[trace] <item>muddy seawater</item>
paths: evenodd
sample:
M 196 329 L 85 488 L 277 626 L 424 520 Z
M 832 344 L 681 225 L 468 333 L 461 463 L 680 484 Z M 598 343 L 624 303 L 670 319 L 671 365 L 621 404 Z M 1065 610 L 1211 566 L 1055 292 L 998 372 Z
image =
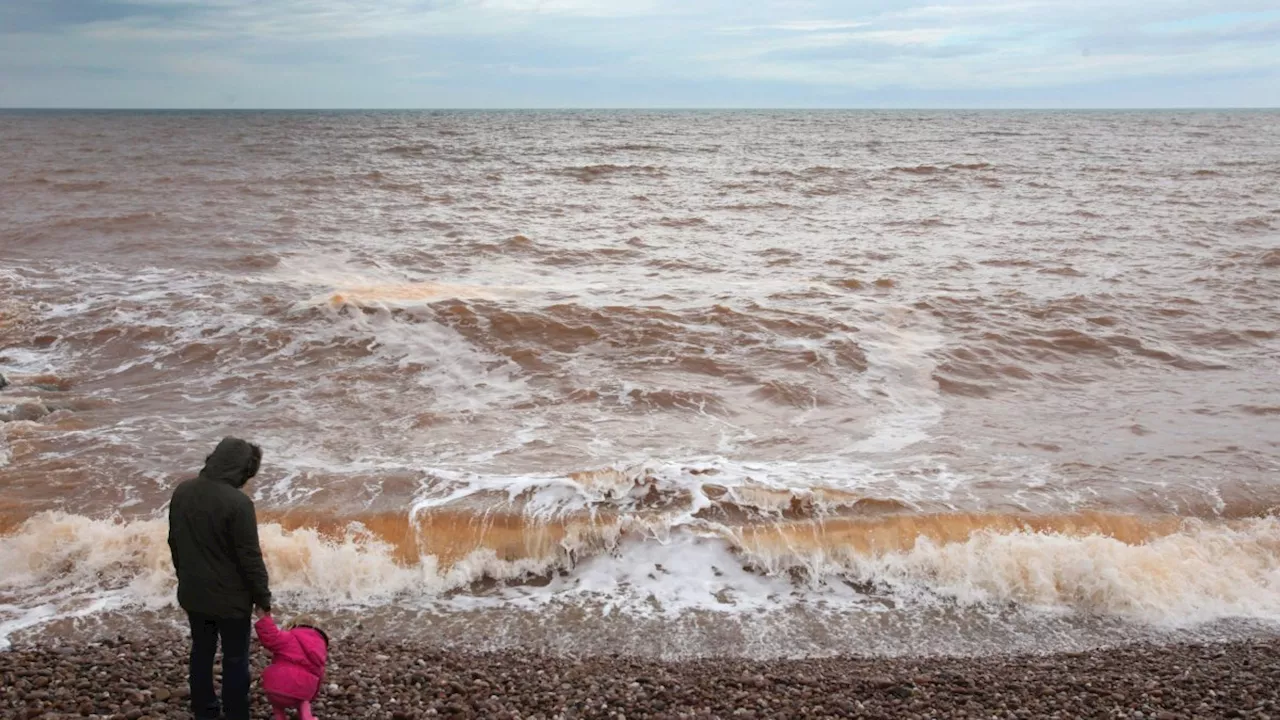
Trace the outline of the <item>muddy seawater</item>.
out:
M 328 616 L 338 626 L 474 649 L 505 647 L 661 657 L 981 654 L 1274 636 L 1280 623 L 1280 112 L 746 112 L 0 112 L 0 396 L 0 646 L 93 631 L 109 634 L 178 621 L 164 519 L 168 496 L 224 435 L 240 435 L 264 447 L 263 471 L 250 485 L 278 605 Z

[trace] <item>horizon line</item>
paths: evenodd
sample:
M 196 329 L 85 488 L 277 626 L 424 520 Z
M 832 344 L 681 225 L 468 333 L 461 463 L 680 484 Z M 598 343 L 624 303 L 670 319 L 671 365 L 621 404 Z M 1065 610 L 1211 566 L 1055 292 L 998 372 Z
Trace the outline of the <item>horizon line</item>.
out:
M 0 106 L 0 112 L 46 112 L 59 111 L 82 112 L 356 112 L 428 112 L 533 111 L 556 112 L 579 111 L 865 111 L 1147 111 L 1251 111 L 1280 110 L 1280 105 L 1270 106 L 1039 106 L 1013 107 L 983 106 L 686 106 L 594 106 L 422 107 L 310 107 L 240 107 L 218 106 L 169 107 L 119 106 Z

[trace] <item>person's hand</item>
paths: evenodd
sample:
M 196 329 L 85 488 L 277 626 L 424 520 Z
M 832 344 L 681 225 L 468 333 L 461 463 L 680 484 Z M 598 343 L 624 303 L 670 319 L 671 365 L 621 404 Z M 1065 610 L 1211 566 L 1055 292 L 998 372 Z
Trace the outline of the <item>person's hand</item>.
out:
M 270 615 L 270 608 L 264 608 L 261 606 L 255 606 L 254 610 L 254 614 L 256 618 L 260 619 L 265 616 Z

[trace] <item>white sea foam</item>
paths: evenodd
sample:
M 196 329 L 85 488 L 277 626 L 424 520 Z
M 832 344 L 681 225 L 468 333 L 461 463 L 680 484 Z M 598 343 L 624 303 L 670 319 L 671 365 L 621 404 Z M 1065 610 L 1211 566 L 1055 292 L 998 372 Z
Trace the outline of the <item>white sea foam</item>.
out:
M 936 381 L 932 377 L 935 363 L 930 354 L 943 342 L 922 314 L 898 306 L 884 306 L 880 312 L 881 322 L 864 328 L 858 339 L 867 356 L 868 369 L 858 380 L 858 392 L 869 403 L 876 404 L 877 395 L 885 397 L 889 407 L 870 422 L 871 435 L 857 442 L 852 450 L 863 453 L 882 453 L 899 451 L 928 439 L 930 428 L 942 418 L 943 411 Z
M 802 606 L 853 613 L 948 604 L 977 609 L 1015 605 L 1049 611 L 1118 618 L 1141 624 L 1178 628 L 1230 617 L 1280 623 L 1280 519 L 1258 519 L 1226 525 L 1190 524 L 1181 531 L 1135 545 L 1098 535 L 979 531 L 961 542 L 939 543 L 922 538 L 906 549 L 866 553 L 850 547 L 751 543 L 713 526 L 688 526 L 612 535 L 602 545 L 569 535 L 550 555 L 501 559 L 492 550 L 481 548 L 445 566 L 433 555 L 408 564 L 396 560 L 393 547 L 354 524 L 343 537 L 327 537 L 307 528 L 287 532 L 274 522 L 262 526 L 261 537 L 276 593 L 301 606 L 316 608 L 403 606 L 440 609 L 532 609 L 552 603 L 589 603 L 632 615 L 676 615 L 688 611 L 767 612 Z M 8 633 L 49 620 L 119 608 L 156 608 L 172 604 L 174 585 L 162 519 L 119 522 L 55 513 L 36 516 L 0 541 L 0 626 Z M 514 583 L 476 594 L 465 590 L 484 579 Z M 515 582 L 551 573 L 549 583 Z

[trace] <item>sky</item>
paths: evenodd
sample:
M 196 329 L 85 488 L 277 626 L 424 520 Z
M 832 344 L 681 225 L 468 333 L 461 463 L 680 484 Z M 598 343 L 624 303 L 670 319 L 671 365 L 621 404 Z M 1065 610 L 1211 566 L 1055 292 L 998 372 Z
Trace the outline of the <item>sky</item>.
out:
M 0 107 L 237 108 L 645 108 L 651 107 L 980 108 L 1280 107 L 1280 4 L 1275 0 L 207 0 L 0 0 Z

